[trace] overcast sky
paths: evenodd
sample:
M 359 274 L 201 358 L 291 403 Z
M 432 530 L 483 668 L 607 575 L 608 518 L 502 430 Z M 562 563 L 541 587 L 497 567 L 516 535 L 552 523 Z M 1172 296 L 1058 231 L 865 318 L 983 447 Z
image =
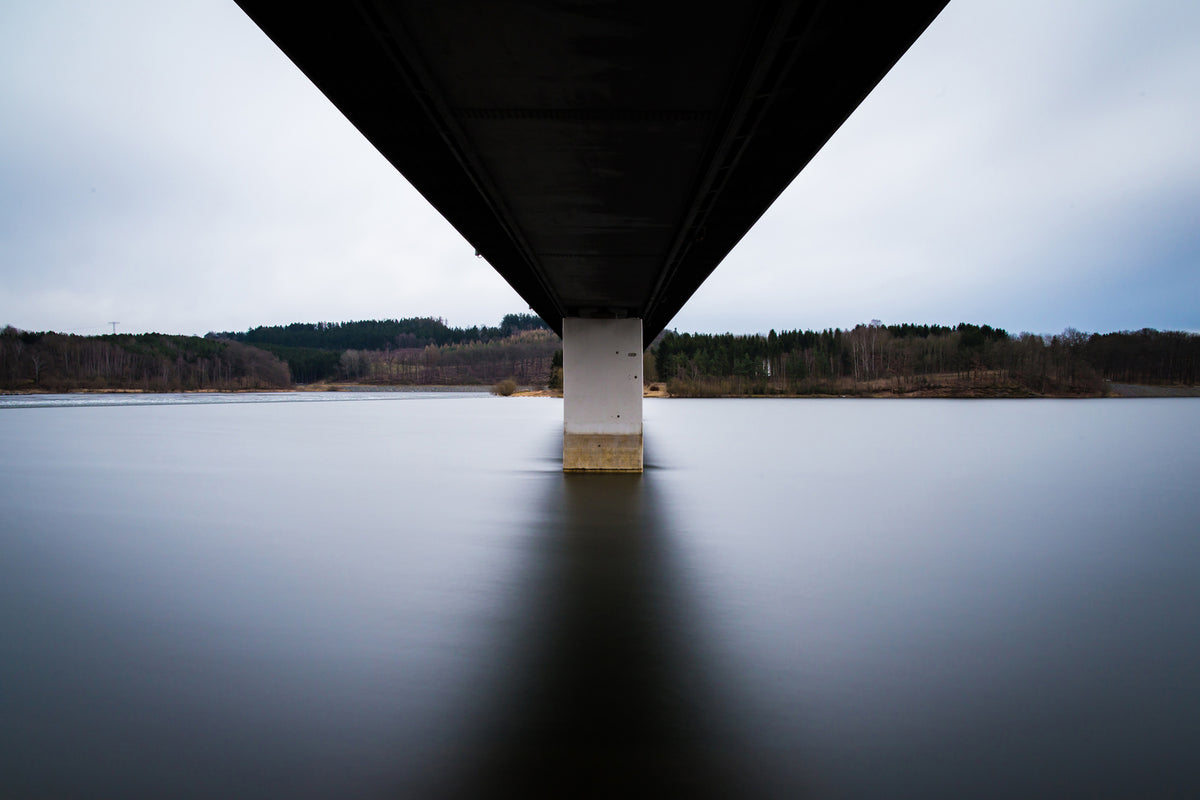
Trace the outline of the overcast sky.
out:
M 1195 0 L 952 0 L 946 10 L 670 324 L 681 331 L 739 332 L 852 326 L 860 322 L 989 323 L 1015 332 L 1106 331 L 1145 328 L 1200 330 L 1200 3 Z M 299 321 L 441 316 L 453 325 L 489 324 L 528 307 L 229 0 L 8 0 L 0 4 L 0 325 L 84 333 L 156 331 L 193 334 Z

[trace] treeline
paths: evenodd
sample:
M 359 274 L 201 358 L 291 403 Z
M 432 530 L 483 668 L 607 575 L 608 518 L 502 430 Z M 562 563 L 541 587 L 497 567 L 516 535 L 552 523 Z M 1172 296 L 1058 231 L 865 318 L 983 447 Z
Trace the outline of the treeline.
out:
M 539 315 L 509 313 L 498 326 L 449 327 L 444 319 L 429 317 L 341 322 L 294 323 L 283 326 L 260 326 L 244 332 L 209 332 L 205 338 L 251 344 L 269 351 L 287 363 L 294 381 L 301 384 L 332 381 L 441 385 L 490 383 L 509 376 L 524 384 L 549 374 L 549 358 L 559 341 Z
M 336 373 L 339 379 L 361 383 L 387 385 L 490 385 L 509 378 L 522 385 L 543 386 L 551 383 L 556 354 L 560 351 L 561 341 L 551 330 L 523 330 L 504 339 L 442 345 L 429 345 L 423 348 L 404 348 L 384 350 L 348 350 L 339 355 Z
M 796 330 L 757 335 L 663 333 L 645 356 L 645 380 L 665 382 L 669 393 L 678 396 L 774 394 L 820 395 L 1095 396 L 1106 394 L 1105 381 L 1158 385 L 1200 385 L 1200 335 L 1185 332 L 1148 330 L 1092 335 L 1069 329 L 1055 336 L 1010 333 L 985 325 L 884 325 L 874 322 L 851 329 Z M 451 328 L 434 318 L 258 327 L 243 334 L 211 333 L 204 338 L 155 334 L 88 336 L 26 332 L 9 327 L 0 332 L 0 389 L 46 391 L 135 389 L 149 391 L 276 389 L 299 383 L 339 381 L 381 385 L 492 385 L 509 378 L 521 385 L 562 387 L 561 341 L 538 316 L 513 314 L 494 327 Z
M 160 391 L 276 389 L 292 385 L 287 365 L 277 357 L 261 349 L 238 342 L 218 341 L 198 337 L 155 334 L 83 336 L 46 332 L 24 332 L 10 326 L 0 331 L 0 389 L 45 391 L 98 390 L 127 390 Z
M 1200 382 L 1200 336 L 1184 332 L 1140 331 L 1089 335 L 1069 328 L 1056 337 L 1023 333 L 1016 336 L 986 325 L 883 325 L 875 322 L 848 330 L 790 331 L 749 336 L 664 333 L 654 350 L 658 375 L 672 395 L 691 396 L 756 394 L 939 394 L 1013 396 L 1046 395 L 1104 395 L 1105 380 L 1153 384 L 1195 384 Z
M 231 332 L 210 332 L 207 337 L 251 344 L 295 348 L 307 348 L 337 351 L 407 349 L 497 341 L 527 330 L 550 330 L 539 316 L 531 314 L 510 314 L 505 316 L 499 326 L 473 326 L 469 328 L 448 327 L 444 319 L 428 317 L 340 322 L 293 323 L 285 326 L 258 326 L 243 333 Z

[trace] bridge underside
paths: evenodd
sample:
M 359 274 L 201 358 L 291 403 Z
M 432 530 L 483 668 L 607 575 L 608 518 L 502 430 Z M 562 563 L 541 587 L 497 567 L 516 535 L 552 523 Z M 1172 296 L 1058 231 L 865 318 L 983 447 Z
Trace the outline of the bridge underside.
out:
M 551 3 L 468 0 L 351 0 L 314 6 L 238 0 L 243 9 L 384 155 L 558 333 L 568 318 L 642 320 L 642 343 L 650 342 L 941 10 L 947 0 L 849 0 L 801 2 L 734 0 L 703 4 L 572 0 Z

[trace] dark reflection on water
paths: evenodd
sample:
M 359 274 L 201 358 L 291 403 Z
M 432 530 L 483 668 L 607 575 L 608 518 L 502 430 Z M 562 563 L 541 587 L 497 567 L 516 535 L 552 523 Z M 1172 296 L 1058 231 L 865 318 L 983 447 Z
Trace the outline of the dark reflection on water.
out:
M 695 626 L 674 564 L 670 537 L 651 481 L 640 476 L 548 475 L 541 524 L 531 552 L 536 575 L 521 601 L 530 624 L 529 638 L 507 671 L 513 683 L 504 687 L 481 733 L 478 751 L 470 753 L 453 794 L 465 797 L 613 797 L 646 794 L 667 797 L 746 797 L 746 771 L 736 758 L 737 750 L 715 723 L 712 676 L 704 673 L 694 649 Z
M 590 796 L 887 798 L 1200 796 L 1200 424 L 1200 402 L 1005 403 L 737 401 L 647 403 L 647 473 L 641 476 L 564 476 L 560 470 L 561 403 L 483 398 L 381 398 L 371 402 L 290 402 L 0 410 L 0 797 L 231 797 L 348 798 Z

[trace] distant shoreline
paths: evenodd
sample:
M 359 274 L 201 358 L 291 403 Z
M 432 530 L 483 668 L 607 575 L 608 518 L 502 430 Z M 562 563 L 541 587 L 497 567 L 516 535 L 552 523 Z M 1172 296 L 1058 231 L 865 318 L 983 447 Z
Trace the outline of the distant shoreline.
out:
M 1075 399 L 1200 397 L 1200 386 L 1175 386 L 1116 383 L 1108 382 L 1106 395 L 1052 394 L 989 392 L 972 389 L 961 391 L 946 387 L 902 393 L 883 391 L 855 394 L 731 394 L 715 395 L 711 399 L 1014 399 Z M 319 383 L 280 388 L 154 391 L 124 388 L 102 389 L 93 388 L 52 391 L 36 389 L 0 389 L 0 395 L 105 394 L 242 394 L 296 392 L 411 392 L 450 393 L 455 392 L 488 393 L 491 387 L 480 385 L 379 385 L 355 383 Z M 514 392 L 513 397 L 562 397 L 562 390 L 526 388 Z M 645 388 L 644 398 L 672 398 L 660 381 Z
M 58 389 L 50 390 L 33 388 L 27 389 L 0 389 L 0 396 L 15 395 L 63 395 L 86 394 L 141 394 L 154 395 L 177 394 L 249 394 L 305 392 L 369 392 L 488 393 L 491 387 L 480 385 L 380 385 L 345 383 L 331 384 L 300 384 L 289 387 L 256 388 L 170 389 L 160 391 L 137 388 L 80 388 L 64 390 Z
M 1139 397 L 1200 397 L 1200 386 L 1162 386 L 1131 384 L 1109 383 L 1109 396 L 1134 398 Z

